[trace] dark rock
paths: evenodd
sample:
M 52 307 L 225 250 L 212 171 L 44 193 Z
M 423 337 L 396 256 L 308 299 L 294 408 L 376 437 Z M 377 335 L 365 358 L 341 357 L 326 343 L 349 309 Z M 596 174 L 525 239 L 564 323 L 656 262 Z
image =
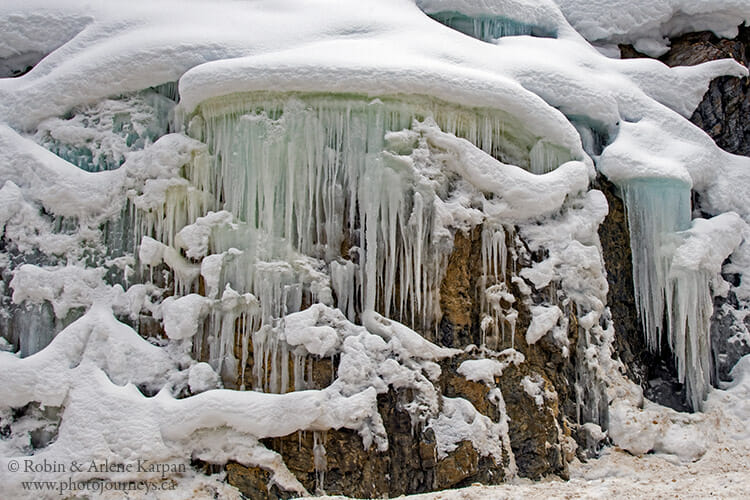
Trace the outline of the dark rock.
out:
M 264 445 L 280 454 L 286 464 L 308 491 L 368 498 L 430 491 L 435 488 L 435 471 L 436 467 L 434 434 L 430 430 L 422 432 L 413 428 L 409 415 L 400 408 L 400 395 L 390 392 L 379 397 L 379 407 L 389 438 L 389 449 L 383 453 L 373 447 L 365 450 L 360 436 L 355 432 L 348 430 L 331 430 L 315 434 L 311 432 L 297 433 L 281 438 L 263 440 Z M 316 439 L 326 450 L 326 470 L 316 471 L 314 465 L 314 447 Z M 458 461 L 465 466 L 465 457 Z
M 447 265 L 446 272 L 440 291 L 440 305 L 443 316 L 440 323 L 440 337 L 436 342 L 447 347 L 461 347 L 471 344 L 479 344 L 477 322 L 479 311 L 477 280 L 481 275 L 481 228 L 475 228 L 469 233 L 457 232 L 454 239 L 454 248 Z
M 750 352 L 750 346 L 747 333 L 750 329 L 750 317 L 745 316 L 744 321 L 739 321 L 735 314 L 736 304 L 731 303 L 737 299 L 731 291 L 728 297 L 716 297 L 714 301 L 714 313 L 711 320 L 711 344 L 713 367 L 713 381 L 716 385 L 720 381 L 728 381 L 732 380 L 730 373 L 738 360 Z
M 614 341 L 615 354 L 625 365 L 628 377 L 635 382 L 644 385 L 648 378 L 649 355 L 645 342 L 645 336 L 639 319 L 635 300 L 630 237 L 624 203 L 617 195 L 615 186 L 599 174 L 593 186 L 605 194 L 609 207 L 609 212 L 598 231 L 607 273 L 608 289 L 607 304 L 610 309 L 616 333 Z
M 747 77 L 741 78 L 724 76 L 713 80 L 703 99 L 691 117 L 691 121 L 708 133 L 720 147 L 731 153 L 750 156 L 750 84 Z M 693 65 L 717 59 L 733 58 L 747 67 L 750 61 L 750 27 L 741 25 L 736 38 L 731 40 L 720 38 L 710 32 L 691 33 L 672 39 L 670 50 L 658 59 L 670 66 Z M 622 58 L 645 57 L 630 46 L 620 45 Z

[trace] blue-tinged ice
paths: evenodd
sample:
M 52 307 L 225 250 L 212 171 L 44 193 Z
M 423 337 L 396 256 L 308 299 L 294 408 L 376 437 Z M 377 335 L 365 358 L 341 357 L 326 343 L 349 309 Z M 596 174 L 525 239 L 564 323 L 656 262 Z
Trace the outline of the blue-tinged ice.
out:
M 440 23 L 474 38 L 484 41 L 489 42 L 502 37 L 527 35 L 540 37 L 555 38 L 558 34 L 553 30 L 540 26 L 527 23 L 502 16 L 494 15 L 480 15 L 470 16 L 454 11 L 445 11 L 428 14 L 434 19 Z
M 685 239 L 680 233 L 690 227 L 691 208 L 690 187 L 682 182 L 670 179 L 635 179 L 626 182 L 622 188 L 629 222 L 636 303 L 649 350 L 659 353 L 663 347 L 668 347 L 675 359 L 679 382 L 685 384 L 689 405 L 698 410 L 710 387 L 711 380 L 710 321 L 713 310 L 712 277 L 708 271 L 672 265 L 675 251 Z

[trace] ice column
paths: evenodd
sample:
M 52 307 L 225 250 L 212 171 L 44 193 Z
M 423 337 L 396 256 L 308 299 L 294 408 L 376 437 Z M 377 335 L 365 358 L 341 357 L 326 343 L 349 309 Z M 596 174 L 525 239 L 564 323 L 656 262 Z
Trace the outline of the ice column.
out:
M 688 401 L 695 410 L 699 409 L 710 385 L 710 320 L 713 310 L 713 299 L 711 289 L 711 277 L 706 271 L 672 267 L 672 257 L 683 239 L 678 233 L 689 228 L 691 211 L 689 186 L 679 181 L 667 179 L 636 179 L 629 181 L 622 187 L 630 230 L 634 282 L 636 303 L 649 349 L 653 352 L 660 352 L 665 340 L 676 361 L 679 382 L 685 383 Z
M 672 255 L 679 243 L 677 232 L 688 228 L 690 221 L 690 187 L 681 182 L 665 179 L 637 179 L 628 181 L 622 189 L 625 201 L 630 233 L 636 305 L 638 310 L 649 349 L 657 353 L 661 348 L 666 316 L 666 327 L 669 332 L 670 314 L 668 284 Z

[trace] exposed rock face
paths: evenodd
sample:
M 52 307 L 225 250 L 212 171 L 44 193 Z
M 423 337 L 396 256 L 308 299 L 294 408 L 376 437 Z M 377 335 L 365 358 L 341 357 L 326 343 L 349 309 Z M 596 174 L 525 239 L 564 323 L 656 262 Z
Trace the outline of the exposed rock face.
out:
M 609 213 L 599 228 L 599 236 L 605 261 L 607 265 L 608 295 L 608 303 L 616 329 L 615 344 L 616 353 L 626 366 L 628 377 L 635 382 L 642 384 L 648 379 L 648 362 L 643 330 L 638 318 L 633 283 L 632 257 L 630 243 L 630 238 L 624 204 L 617 195 L 615 185 L 599 175 L 595 186 L 605 194 L 609 207 Z
M 332 430 L 318 433 L 308 432 L 263 441 L 266 446 L 280 454 L 288 468 L 310 492 L 337 494 L 365 498 L 399 495 L 467 485 L 477 481 L 489 484 L 497 484 L 506 478 L 503 464 L 497 464 L 490 458 L 482 457 L 469 441 L 463 441 L 445 458 L 437 459 L 435 436 L 431 429 L 415 429 L 408 414 L 401 409 L 403 394 L 392 392 L 379 398 L 379 407 L 390 441 L 388 450 L 382 453 L 373 447 L 365 449 L 359 436 L 355 432 L 344 430 Z M 259 487 L 269 483 L 269 473 L 261 468 L 246 467 L 230 463 L 227 467 L 228 481 L 253 500 L 287 498 L 287 494 L 276 488 Z
M 706 131 L 720 147 L 732 153 L 750 156 L 750 88 L 748 78 L 720 77 L 713 81 L 703 100 L 691 117 L 691 121 Z M 740 26 L 738 37 L 732 40 L 720 39 L 710 33 L 704 32 L 687 35 L 673 40 L 671 50 L 661 59 L 670 66 L 683 65 L 692 65 L 711 60 L 726 58 L 732 58 L 747 66 L 750 54 L 750 27 Z
M 714 313 L 711 326 L 711 340 L 714 368 L 714 380 L 727 381 L 731 380 L 730 372 L 740 358 L 750 353 L 750 343 L 748 339 L 748 331 L 750 331 L 750 319 L 745 313 L 746 305 L 741 304 L 735 292 L 730 290 L 727 297 L 717 297 L 714 302 Z M 737 277 L 733 275 L 724 275 L 724 279 L 737 285 Z
M 468 485 L 472 483 L 496 484 L 507 479 L 509 470 L 516 466 L 518 475 L 535 479 L 551 474 L 568 478 L 568 463 L 576 451 L 570 422 L 575 421 L 576 405 L 572 384 L 575 380 L 575 351 L 570 355 L 574 360 L 564 358 L 560 349 L 544 338 L 532 345 L 527 344 L 523 334 L 529 326 L 531 316 L 525 304 L 515 304 L 518 311 L 515 340 L 511 339 L 510 330 L 498 340 L 494 351 L 474 347 L 440 362 L 441 377 L 433 382 L 438 393 L 447 398 L 464 398 L 479 412 L 497 424 L 507 418 L 512 456 L 505 452 L 501 461 L 482 455 L 470 441 L 463 440 L 445 456 L 439 457 L 435 434 L 432 428 L 415 423 L 404 408 L 414 398 L 408 391 L 392 390 L 378 397 L 378 408 L 387 433 L 389 444 L 387 451 L 378 451 L 375 446 L 365 449 L 358 433 L 348 430 L 296 433 L 284 437 L 264 440 L 263 444 L 280 455 L 289 469 L 308 491 L 362 497 L 394 496 Z M 458 233 L 441 289 L 442 320 L 436 343 L 459 348 L 480 344 L 481 293 L 477 277 L 481 275 L 481 227 L 467 234 Z M 266 499 L 286 498 L 277 487 L 263 489 L 270 479 L 267 471 L 232 463 L 226 467 L 228 480 L 249 498 Z M 492 382 L 468 380 L 458 372 L 463 361 L 482 358 L 505 359 L 498 352 L 512 346 L 525 357 L 520 364 L 508 363 L 502 374 Z M 334 378 L 338 367 L 338 359 L 312 359 L 313 389 L 325 388 Z M 251 351 L 245 371 L 245 385 L 252 386 L 249 377 L 254 363 Z M 530 265 L 532 255 L 517 247 L 514 253 L 527 255 L 519 261 L 521 267 Z M 569 334 L 572 346 L 577 340 L 575 322 L 571 320 Z M 511 247 L 520 243 L 509 230 L 505 242 Z M 506 271 L 510 277 L 517 271 L 509 260 Z M 499 406 L 493 395 L 499 391 L 504 401 Z M 521 292 L 513 284 L 510 291 L 520 298 Z M 529 393 L 528 384 L 539 390 L 537 394 Z M 432 332 L 421 332 L 426 336 L 433 336 Z
M 481 274 L 481 260 L 479 244 L 480 232 L 476 228 L 467 235 L 461 232 L 457 233 L 454 242 L 454 249 L 449 259 L 446 273 L 446 277 L 441 286 L 441 299 L 440 304 L 443 315 L 439 329 L 438 343 L 448 347 L 467 345 L 477 342 L 478 324 L 475 320 L 478 316 L 478 304 L 476 299 L 477 279 Z
M 748 78 L 720 77 L 712 82 L 702 101 L 691 117 L 691 121 L 707 132 L 721 148 L 732 153 L 750 156 L 750 90 Z M 733 58 L 747 67 L 750 60 L 750 28 L 742 25 L 736 38 L 731 40 L 719 38 L 711 32 L 691 33 L 671 40 L 671 49 L 658 59 L 670 66 L 688 66 L 719 59 Z M 622 58 L 647 57 L 628 45 L 620 45 Z

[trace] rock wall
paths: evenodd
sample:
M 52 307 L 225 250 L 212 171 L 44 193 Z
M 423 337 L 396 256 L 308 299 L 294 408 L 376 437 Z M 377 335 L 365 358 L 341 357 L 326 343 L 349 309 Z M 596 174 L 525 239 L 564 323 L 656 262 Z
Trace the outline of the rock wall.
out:
M 576 352 L 566 359 L 558 347 L 544 338 L 530 346 L 523 336 L 530 322 L 530 313 L 525 305 L 519 303 L 515 340 L 511 339 L 510 330 L 493 345 L 493 349 L 480 348 L 481 289 L 477 279 L 481 274 L 481 226 L 466 234 L 458 231 L 441 290 L 442 319 L 438 332 L 420 332 L 427 337 L 437 336 L 437 344 L 464 349 L 463 353 L 440 361 L 441 376 L 433 382 L 438 393 L 447 398 L 462 398 L 470 402 L 477 411 L 496 423 L 507 421 L 512 456 L 506 452 L 500 462 L 482 454 L 468 441 L 463 441 L 444 457 L 438 457 L 434 430 L 415 424 L 404 408 L 413 400 L 413 393 L 392 389 L 378 398 L 378 408 L 386 429 L 389 445 L 387 451 L 378 451 L 375 446 L 365 449 L 359 435 L 352 431 L 298 432 L 284 437 L 264 440 L 263 444 L 280 455 L 289 469 L 308 491 L 368 498 L 416 493 L 469 485 L 473 483 L 496 484 L 508 479 L 509 472 L 534 479 L 552 474 L 568 479 L 568 463 L 575 456 L 576 404 L 574 391 Z M 228 481 L 251 499 L 288 498 L 277 486 L 262 488 L 269 483 L 269 473 L 263 469 L 231 463 L 226 466 Z M 492 382 L 467 380 L 458 369 L 464 361 L 487 358 L 501 361 L 508 366 Z M 336 376 L 339 360 L 313 358 L 311 372 L 315 390 L 325 388 Z M 531 264 L 531 254 L 517 246 L 512 252 L 525 256 L 515 264 L 509 258 L 506 270 L 508 276 L 516 275 L 520 269 Z M 523 243 L 508 230 L 505 243 L 511 248 Z M 577 341 L 577 324 L 571 320 L 568 334 L 574 346 Z M 541 389 L 536 398 L 524 387 L 530 381 Z M 246 379 L 253 372 L 254 358 L 251 352 L 245 371 Z M 508 361 L 520 352 L 525 360 L 518 364 Z M 514 284 L 509 287 L 518 298 L 522 295 Z M 497 388 L 503 401 L 498 405 Z M 512 344 L 516 352 L 506 351 Z
M 691 117 L 691 121 L 708 133 L 720 147 L 731 153 L 750 156 L 750 84 L 748 78 L 739 78 L 726 76 L 715 79 L 699 105 Z M 717 59 L 732 58 L 746 66 L 750 63 L 750 27 L 740 25 L 738 36 L 734 39 L 722 39 L 710 32 L 691 33 L 672 39 L 670 50 L 658 59 L 670 66 L 690 66 Z M 620 45 L 622 58 L 647 57 L 628 45 Z
M 393 389 L 378 398 L 378 407 L 389 438 L 389 450 L 364 449 L 357 433 L 344 430 L 299 433 L 263 441 L 268 448 L 276 451 L 308 491 L 364 497 L 392 496 L 467 485 L 478 481 L 489 485 L 507 479 L 509 467 L 515 467 L 519 476 L 538 479 L 551 473 L 567 479 L 569 462 L 576 453 L 576 437 L 581 458 L 588 456 L 585 432 L 579 432 L 580 398 L 576 398 L 577 366 L 585 361 L 574 347 L 567 356 L 545 337 L 530 346 L 521 333 L 510 338 L 511 324 L 504 324 L 502 337 L 486 339 L 480 327 L 482 315 L 481 282 L 481 226 L 467 232 L 457 232 L 440 291 L 441 319 L 435 330 L 419 332 L 441 346 L 464 349 L 463 354 L 441 361 L 441 377 L 433 383 L 438 393 L 447 398 L 463 398 L 496 424 L 506 418 L 513 456 L 506 454 L 500 463 L 480 454 L 470 441 L 462 441 L 447 455 L 438 459 L 433 429 L 415 425 L 404 408 L 413 395 Z M 635 304 L 629 234 L 625 210 L 614 185 L 599 176 L 593 187 L 605 193 L 610 211 L 598 231 L 606 267 L 609 288 L 607 303 L 615 329 L 614 353 L 623 363 L 628 377 L 642 385 L 646 397 L 681 411 L 689 410 L 684 401 L 684 387 L 678 383 L 674 363 L 666 345 L 660 354 L 649 354 Z M 691 120 L 710 134 L 719 146 L 733 153 L 750 155 L 750 103 L 747 79 L 724 77 L 715 80 Z M 747 65 L 750 29 L 742 27 L 736 40 L 722 40 L 709 33 L 694 33 L 672 40 L 672 49 L 660 59 L 671 66 L 693 64 L 729 56 Z M 736 316 L 731 313 L 742 307 L 732 291 L 716 300 L 712 331 L 716 379 L 724 379 L 736 360 L 750 350 L 747 343 L 729 340 L 736 332 Z M 232 463 L 226 466 L 228 480 L 250 498 L 287 498 L 287 494 L 270 484 L 268 471 Z M 461 362 L 478 358 L 503 359 L 503 350 L 512 347 L 524 356 L 524 363 L 511 364 L 491 383 L 470 380 L 459 374 Z M 507 228 L 505 244 L 514 258 L 508 260 L 506 274 L 512 277 L 545 257 L 529 251 L 513 228 Z M 337 360 L 315 359 L 311 376 L 319 389 L 336 376 Z M 514 331 L 524 333 L 532 320 L 528 306 L 519 300 L 514 305 L 518 313 Z M 573 347 L 579 343 L 576 316 L 571 313 L 567 335 Z M 531 380 L 541 388 L 538 399 L 523 387 Z M 518 299 L 523 295 L 512 280 L 506 282 L 509 292 Z M 641 57 L 632 47 L 621 46 L 622 57 Z M 494 388 L 501 390 L 504 412 L 492 398 Z M 249 356 L 246 373 L 252 373 L 253 356 Z M 471 347 L 486 344 L 493 349 Z M 731 283 L 736 277 L 724 275 Z

